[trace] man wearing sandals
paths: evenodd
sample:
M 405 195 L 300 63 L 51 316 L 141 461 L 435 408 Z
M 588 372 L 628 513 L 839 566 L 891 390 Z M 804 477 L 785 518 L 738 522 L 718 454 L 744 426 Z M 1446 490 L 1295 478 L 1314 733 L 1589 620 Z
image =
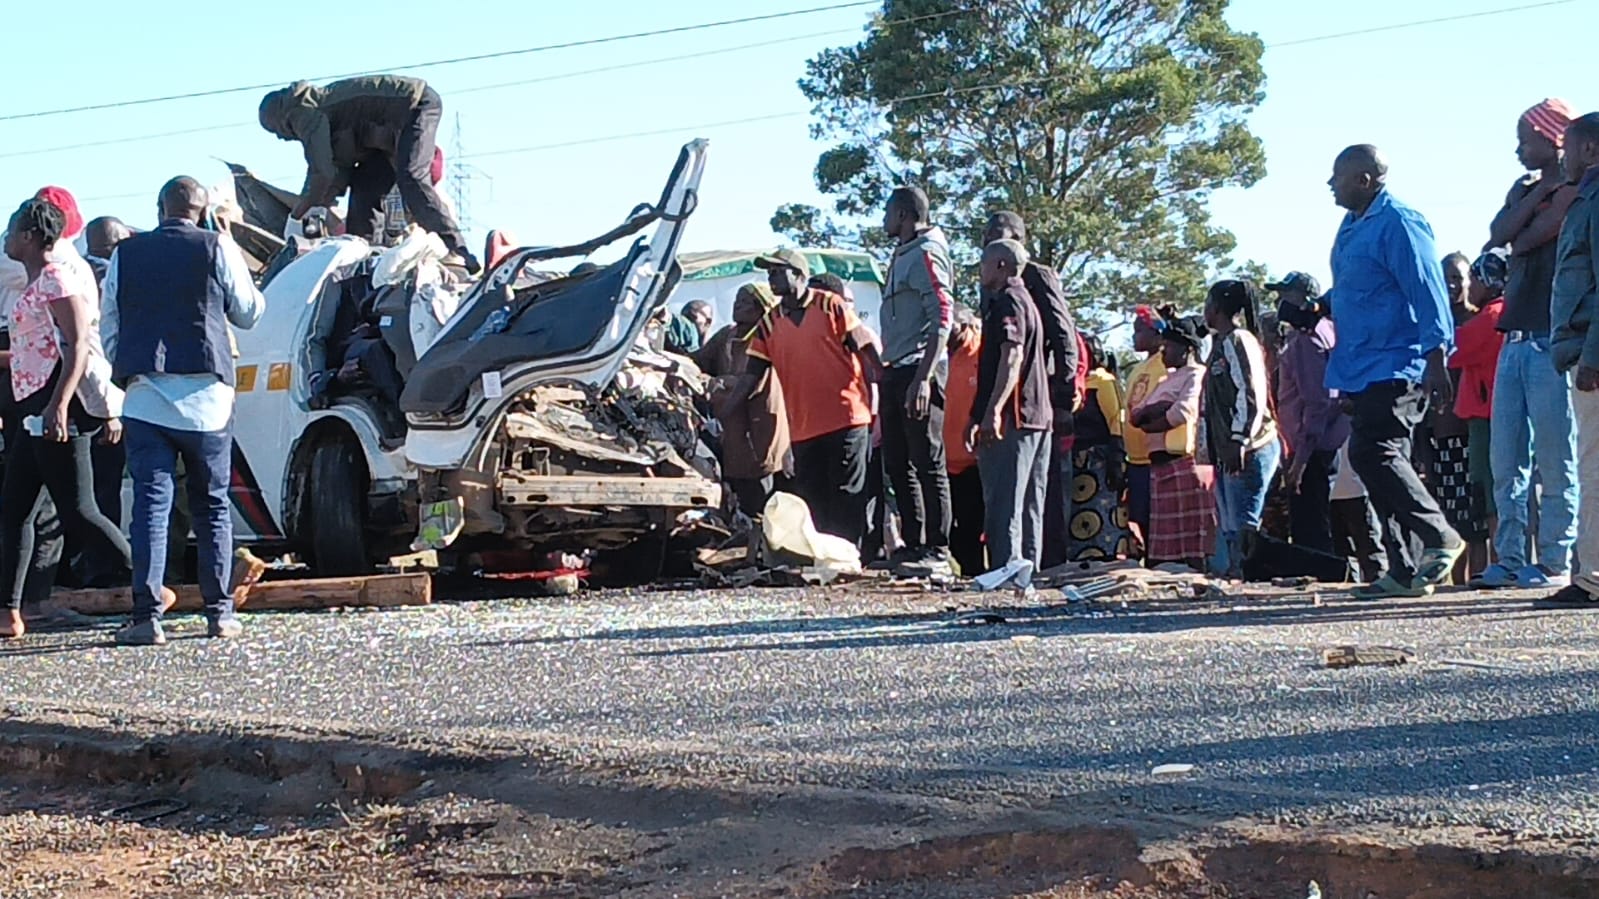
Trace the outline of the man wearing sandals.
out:
M 1356 590 L 1356 597 L 1368 599 L 1426 595 L 1447 578 L 1466 546 L 1411 466 L 1411 434 L 1430 403 L 1452 404 L 1454 389 L 1445 364 L 1453 341 L 1453 324 L 1431 227 L 1421 215 L 1391 196 L 1386 189 L 1387 164 L 1376 147 L 1363 145 L 1348 147 L 1337 158 L 1329 185 L 1339 206 L 1348 210 L 1335 241 L 1330 260 L 1335 282 L 1329 303 L 1340 337 L 1329 358 L 1325 386 L 1340 393 L 1352 417 L 1348 459 L 1367 488 L 1382 527 L 1389 560 L 1389 574 Z M 1425 549 L 1412 564 L 1407 535 L 1418 537 Z

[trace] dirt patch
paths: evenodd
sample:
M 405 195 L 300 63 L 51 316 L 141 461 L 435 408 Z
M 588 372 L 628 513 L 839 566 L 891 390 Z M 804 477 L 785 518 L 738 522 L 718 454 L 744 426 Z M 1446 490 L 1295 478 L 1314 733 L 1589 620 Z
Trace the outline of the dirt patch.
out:
M 136 795 L 122 792 L 60 793 L 19 786 L 0 793 L 0 845 L 6 845 L 6 899 L 168 899 L 199 896 L 216 897 L 312 896 L 357 899 L 552 897 L 595 897 L 613 895 L 636 885 L 626 870 L 634 860 L 659 849 L 651 838 L 601 827 L 572 828 L 568 823 L 492 803 L 446 796 L 403 807 L 378 805 L 300 817 L 278 817 L 189 809 L 148 822 L 128 823 L 106 819 L 105 806 Z
M 524 751 L 481 755 L 362 742 L 347 735 L 187 734 L 125 727 L 115 732 L 14 722 L 0 727 L 0 788 L 0 845 L 7 846 L 6 898 L 347 896 L 353 899 L 635 896 L 881 897 L 891 899 L 1301 899 L 1316 881 L 1323 899 L 1451 899 L 1462 896 L 1573 899 L 1599 896 L 1599 861 L 1591 844 L 1517 843 L 1507 837 L 1466 831 L 1298 831 L 1246 822 L 1105 819 L 1083 804 L 1070 813 L 839 789 L 735 783 L 664 772 L 579 771 L 541 762 Z M 112 820 L 104 810 L 151 799 L 173 807 L 146 821 Z
M 1594 860 L 1508 849 L 1497 851 L 1443 845 L 1391 846 L 1350 840 L 1277 838 L 1243 842 L 1146 845 L 1129 829 L 1083 828 L 1058 831 L 989 834 L 928 840 L 888 849 L 848 849 L 818 866 L 805 892 L 810 897 L 874 896 L 883 899 L 959 899 L 1002 896 L 1029 899 L 1291 899 L 1318 895 L 1324 899 L 1457 899 L 1462 896 L 1528 899 L 1587 899 L 1599 894 L 1599 866 Z

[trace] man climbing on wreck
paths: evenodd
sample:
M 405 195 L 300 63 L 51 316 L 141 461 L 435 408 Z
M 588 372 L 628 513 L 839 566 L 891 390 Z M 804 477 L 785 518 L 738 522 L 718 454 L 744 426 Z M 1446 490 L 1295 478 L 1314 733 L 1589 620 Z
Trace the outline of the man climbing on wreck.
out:
M 384 219 L 383 198 L 397 184 L 404 204 L 421 227 L 438 235 L 452 255 L 444 261 L 476 274 L 480 266 L 466 246 L 458 223 L 436 190 L 429 172 L 434 160 L 437 130 L 443 114 L 441 97 L 421 79 L 392 75 L 377 75 L 336 81 L 322 88 L 302 81 L 265 95 L 258 114 L 262 127 L 282 139 L 301 142 L 309 170 L 299 204 L 291 211 L 291 219 L 302 220 L 314 207 L 331 205 L 347 188 L 350 192 L 347 233 L 370 240 L 382 230 Z

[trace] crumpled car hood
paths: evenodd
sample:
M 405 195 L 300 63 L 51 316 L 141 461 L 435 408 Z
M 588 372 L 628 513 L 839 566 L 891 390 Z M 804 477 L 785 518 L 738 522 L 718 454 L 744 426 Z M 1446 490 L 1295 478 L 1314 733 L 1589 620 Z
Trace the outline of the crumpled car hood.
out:
M 699 434 L 704 421 L 696 405 L 705 394 L 705 379 L 690 361 L 637 349 L 609 388 L 597 394 L 577 384 L 551 383 L 533 388 L 506 416 L 506 437 L 530 441 L 596 461 L 657 469 L 663 475 L 700 474 L 715 478 L 714 463 L 707 467 Z

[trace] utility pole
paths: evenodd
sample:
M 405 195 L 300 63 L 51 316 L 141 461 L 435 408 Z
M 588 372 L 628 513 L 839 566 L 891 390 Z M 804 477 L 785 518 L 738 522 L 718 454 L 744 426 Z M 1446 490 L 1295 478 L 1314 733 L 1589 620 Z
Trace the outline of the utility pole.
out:
M 455 118 L 455 128 L 448 165 L 448 174 L 449 192 L 454 205 L 457 219 L 463 231 L 468 230 L 472 225 L 470 205 L 472 190 L 472 172 L 465 162 L 465 150 L 461 114 L 457 112 Z

